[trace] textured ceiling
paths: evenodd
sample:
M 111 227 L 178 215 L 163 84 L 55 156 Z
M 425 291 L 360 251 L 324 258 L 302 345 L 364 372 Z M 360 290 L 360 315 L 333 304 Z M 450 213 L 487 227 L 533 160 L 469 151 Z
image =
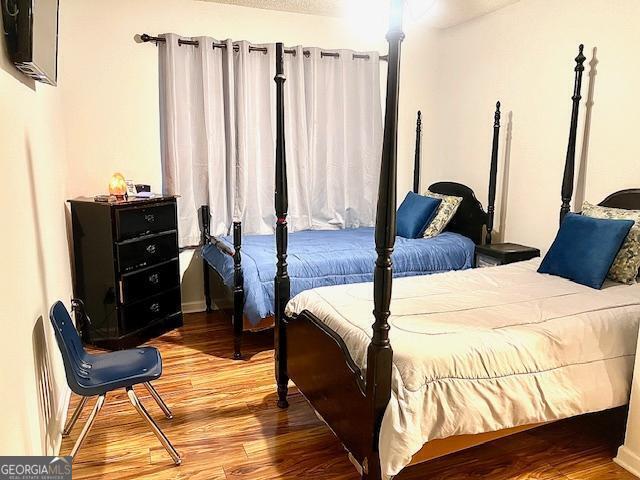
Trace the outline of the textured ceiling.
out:
M 454 26 L 500 9 L 514 3 L 520 0 L 437 0 L 425 19 L 427 23 L 436 28 L 446 28 Z
M 418 2 L 422 1 L 426 2 L 433 1 L 433 5 L 425 16 L 424 23 L 436 28 L 447 28 L 486 14 L 514 3 L 520 0 L 413 0 Z M 286 11 L 316 15 L 339 17 L 343 15 L 349 3 L 363 3 L 363 0 L 203 0 L 255 8 Z M 369 2 L 383 2 L 386 0 L 365 0 Z
M 341 16 L 344 2 L 350 0 L 204 0 L 207 1 L 264 9 L 276 10 L 327 16 Z

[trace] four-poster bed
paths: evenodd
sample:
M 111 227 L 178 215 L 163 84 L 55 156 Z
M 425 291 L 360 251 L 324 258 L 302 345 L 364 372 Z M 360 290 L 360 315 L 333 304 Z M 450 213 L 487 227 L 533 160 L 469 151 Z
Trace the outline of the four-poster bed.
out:
M 609 283 L 599 292 L 560 278 L 535 272 L 538 260 L 491 268 L 392 280 L 392 256 L 396 234 L 396 154 L 400 52 L 402 39 L 400 2 L 395 0 L 390 31 L 384 138 L 375 233 L 376 259 L 373 283 L 336 286 L 308 290 L 291 300 L 287 260 L 287 194 L 284 128 L 282 46 L 277 57 L 278 133 L 276 156 L 277 272 L 275 279 L 275 369 L 279 407 L 287 408 L 287 388 L 290 379 L 344 445 L 365 480 L 390 478 L 404 467 L 562 418 L 621 405 L 627 401 L 640 311 L 640 286 Z M 584 57 L 581 50 L 576 59 L 572 117 L 562 192 L 562 216 L 569 208 L 573 179 L 576 135 Z M 610 195 L 599 205 L 640 210 L 640 190 L 624 190 Z M 392 281 L 394 285 L 394 313 L 391 317 Z M 374 320 L 370 330 L 371 303 Z M 392 350 L 390 333 L 397 349 Z
M 212 303 L 221 309 L 231 311 L 234 331 L 234 358 L 241 358 L 241 340 L 244 331 L 261 330 L 273 326 L 274 302 L 272 282 L 275 271 L 273 260 L 274 244 L 272 235 L 248 235 L 243 237 L 241 222 L 233 222 L 233 234 L 231 238 L 210 235 L 209 206 L 201 207 L 201 233 L 205 303 L 207 311 L 211 311 Z M 485 212 L 472 189 L 463 184 L 454 182 L 438 182 L 429 186 L 429 192 L 463 198 L 460 205 L 444 232 L 432 238 L 407 239 L 398 238 L 394 256 L 396 277 L 417 275 L 469 268 L 473 266 L 474 246 L 483 242 L 491 243 L 495 206 L 500 108 L 498 101 L 493 117 L 493 137 L 489 177 L 488 206 Z M 335 230 L 304 230 L 290 234 L 290 253 L 295 258 L 290 267 L 292 278 L 292 295 L 308 289 L 328 285 L 372 281 L 375 256 L 373 249 L 373 227 L 361 227 Z M 420 179 L 422 122 L 419 110 L 416 119 L 416 132 L 414 158 L 413 193 L 419 193 Z

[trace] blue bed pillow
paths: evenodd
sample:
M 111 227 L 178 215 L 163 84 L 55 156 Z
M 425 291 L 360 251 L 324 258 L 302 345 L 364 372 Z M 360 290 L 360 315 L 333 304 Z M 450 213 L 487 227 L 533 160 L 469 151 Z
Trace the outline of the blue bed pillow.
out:
M 617 254 L 634 222 L 629 220 L 596 219 L 577 214 L 569 213 L 565 218 L 549 251 L 539 267 L 538 272 L 556 275 L 593 288 L 600 289 Z
M 420 238 L 434 217 L 441 202 L 441 199 L 419 195 L 413 192 L 408 192 L 397 212 L 397 235 L 410 239 Z

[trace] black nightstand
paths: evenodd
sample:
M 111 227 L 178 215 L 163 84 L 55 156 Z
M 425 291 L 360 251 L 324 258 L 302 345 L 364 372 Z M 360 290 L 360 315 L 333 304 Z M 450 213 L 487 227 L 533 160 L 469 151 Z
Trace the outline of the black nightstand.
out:
M 478 268 L 503 265 L 528 260 L 540 256 L 540 250 L 536 248 L 521 245 L 512 243 L 499 243 L 487 245 L 477 245 L 475 251 L 475 267 Z

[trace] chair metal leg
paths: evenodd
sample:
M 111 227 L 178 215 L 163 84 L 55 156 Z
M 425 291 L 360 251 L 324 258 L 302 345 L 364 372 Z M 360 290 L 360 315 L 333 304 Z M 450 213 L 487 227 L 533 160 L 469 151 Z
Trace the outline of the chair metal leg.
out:
M 181 459 L 178 453 L 168 439 L 150 416 L 140 401 L 131 387 L 127 387 L 126 390 L 130 401 L 140 415 L 148 424 L 174 461 L 176 465 L 181 465 Z
M 173 418 L 173 414 L 156 390 L 149 382 L 145 382 L 144 385 L 150 394 L 156 402 L 163 412 L 166 418 L 171 419 Z
M 75 460 L 76 455 L 82 444 L 86 438 L 89 432 L 92 427 L 94 422 L 97 415 L 101 409 L 105 401 L 105 394 L 99 396 L 94 407 L 89 416 L 70 454 L 72 461 Z
M 75 425 L 88 401 L 89 397 L 83 396 L 80 401 L 73 413 L 67 424 L 64 428 L 62 435 L 64 437 L 68 436 Z

